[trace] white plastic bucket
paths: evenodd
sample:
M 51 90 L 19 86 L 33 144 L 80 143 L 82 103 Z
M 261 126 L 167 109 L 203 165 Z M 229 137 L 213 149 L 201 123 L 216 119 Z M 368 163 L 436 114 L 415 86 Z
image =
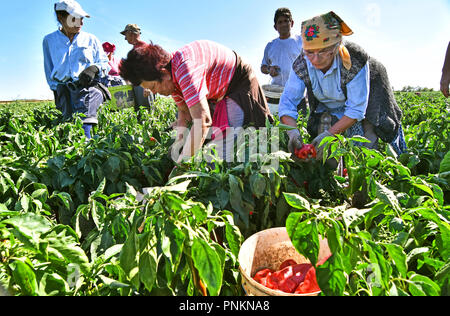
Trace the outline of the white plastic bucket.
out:
M 278 113 L 279 102 L 282 94 L 284 90 L 284 86 L 274 85 L 263 85 L 262 88 L 265 95 L 267 99 L 268 105 L 270 110 L 273 115 L 277 115 Z

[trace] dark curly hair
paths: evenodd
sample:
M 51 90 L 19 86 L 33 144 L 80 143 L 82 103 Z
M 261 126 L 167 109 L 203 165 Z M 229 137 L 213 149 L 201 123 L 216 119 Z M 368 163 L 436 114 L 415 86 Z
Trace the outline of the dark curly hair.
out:
M 122 59 L 119 68 L 119 75 L 125 80 L 130 82 L 135 86 L 139 86 L 144 81 L 161 81 L 162 75 L 162 69 L 171 70 L 171 63 L 172 55 L 159 46 L 152 43 L 148 44 L 144 43 L 136 47 L 129 52 L 126 59 Z
M 285 7 L 277 9 L 277 10 L 275 14 L 274 20 L 274 24 L 277 24 L 278 19 L 283 16 L 289 18 L 291 22 L 293 19 L 290 9 L 289 9 Z

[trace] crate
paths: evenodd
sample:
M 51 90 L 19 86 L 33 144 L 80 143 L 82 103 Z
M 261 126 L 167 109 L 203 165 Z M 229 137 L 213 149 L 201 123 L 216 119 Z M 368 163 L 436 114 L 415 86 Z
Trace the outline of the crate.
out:
M 126 108 L 135 107 L 135 94 L 133 88 L 133 86 L 129 85 L 124 85 L 122 86 L 116 86 L 107 88 L 111 94 L 111 100 L 109 103 L 109 108 L 112 110 L 120 110 Z

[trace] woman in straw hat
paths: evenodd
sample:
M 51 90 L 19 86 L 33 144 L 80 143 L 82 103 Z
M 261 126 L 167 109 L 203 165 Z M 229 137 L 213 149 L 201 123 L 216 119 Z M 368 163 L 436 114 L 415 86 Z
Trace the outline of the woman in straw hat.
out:
M 343 20 L 333 12 L 315 17 L 302 23 L 303 52 L 294 63 L 284 92 L 280 100 L 279 113 L 282 123 L 296 128 L 298 116 L 297 106 L 304 97 L 304 93 L 306 88 L 310 110 L 310 116 L 308 120 L 308 132 L 314 139 L 312 143 L 316 147 L 318 152 L 317 159 L 323 159 L 323 146 L 319 147 L 320 143 L 328 136 L 339 134 L 344 134 L 348 137 L 359 135 L 368 139 L 371 143 L 364 143 L 364 146 L 376 149 L 379 139 L 391 144 L 398 154 L 405 152 L 406 148 L 401 125 L 402 113 L 395 100 L 391 86 L 384 66 L 370 56 L 360 47 L 353 43 L 342 41 L 342 37 L 352 35 L 352 31 Z M 304 145 L 299 129 L 294 129 L 288 132 L 289 140 L 289 150 L 293 153 Z

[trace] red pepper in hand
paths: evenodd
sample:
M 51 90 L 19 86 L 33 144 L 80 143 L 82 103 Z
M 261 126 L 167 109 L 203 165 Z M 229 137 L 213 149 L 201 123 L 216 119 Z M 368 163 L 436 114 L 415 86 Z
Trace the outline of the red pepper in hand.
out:
M 314 146 L 309 144 L 305 144 L 301 149 L 297 149 L 295 152 L 295 154 L 298 158 L 303 160 L 315 158 L 317 157 L 317 152 Z

